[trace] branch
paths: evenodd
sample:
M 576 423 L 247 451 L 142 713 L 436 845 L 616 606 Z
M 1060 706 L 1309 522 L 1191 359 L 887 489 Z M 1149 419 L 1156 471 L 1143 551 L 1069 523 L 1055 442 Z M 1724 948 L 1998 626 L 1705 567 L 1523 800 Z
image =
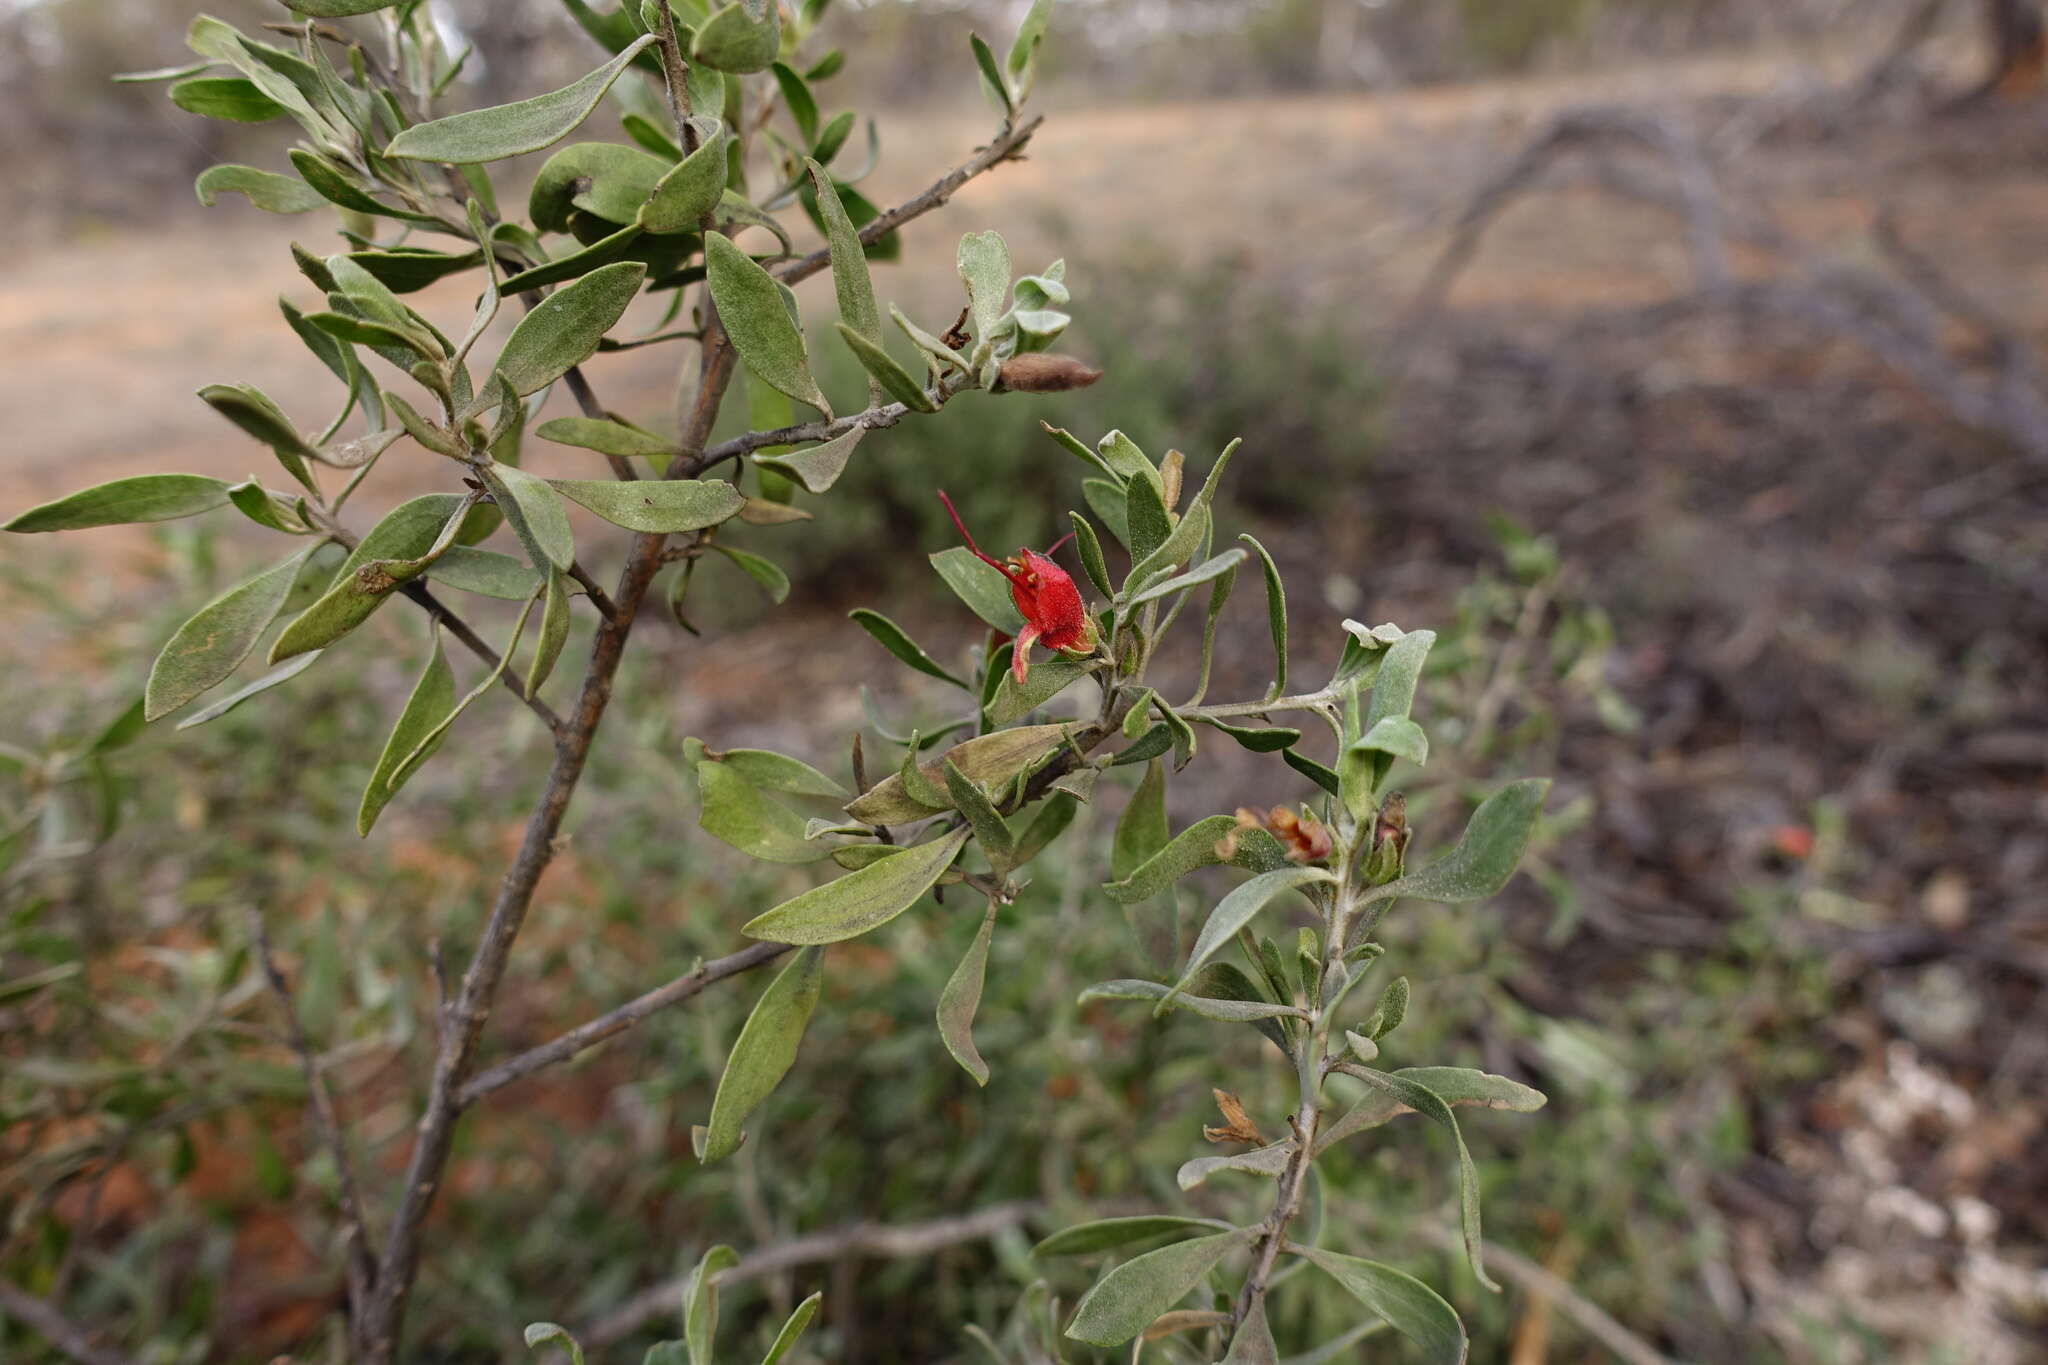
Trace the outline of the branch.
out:
M 1576 1290 L 1566 1280 L 1512 1250 L 1489 1241 L 1482 1244 L 1488 1266 L 1530 1293 L 1551 1299 L 1585 1331 L 1628 1365 L 1675 1365 L 1671 1360 Z M 1461 1236 L 1447 1227 L 1426 1223 L 1419 1225 L 1423 1235 L 1446 1251 L 1457 1252 L 1463 1247 Z
M 55 1307 L 4 1279 L 0 1279 L 0 1310 L 24 1323 L 47 1339 L 57 1349 L 82 1365 L 137 1365 L 134 1360 L 119 1350 L 98 1345 L 86 1331 L 64 1317 Z
M 497 652 L 458 615 L 443 603 L 422 583 L 416 580 L 401 585 L 400 592 L 421 606 L 484 663 L 488 669 L 497 670 L 500 661 Z M 559 737 L 562 727 L 561 720 L 551 707 L 537 695 L 530 697 L 525 694 L 522 683 L 507 670 L 499 676 L 501 683 L 516 696 Z
M 696 995 L 707 986 L 771 962 L 790 950 L 790 945 L 760 941 L 727 956 L 698 964 L 693 970 L 545 1043 L 527 1050 L 475 1076 L 458 1092 L 458 1106 L 465 1108 L 498 1089 L 546 1067 L 565 1061 L 659 1012 Z
M 860 229 L 859 236 L 863 245 L 871 245 L 895 228 L 947 202 L 968 181 L 1007 160 L 1019 158 L 1032 135 L 1044 121 L 1041 115 L 1019 125 L 1007 126 L 993 141 L 917 196 L 886 211 Z M 785 283 L 796 283 L 830 266 L 829 249 L 822 249 L 777 268 L 774 275 Z
M 761 1278 L 801 1265 L 861 1257 L 906 1259 L 925 1256 L 953 1245 L 984 1240 L 1045 1216 L 1048 1207 L 1039 1201 L 1011 1201 L 959 1216 L 919 1223 L 895 1225 L 864 1221 L 752 1251 L 719 1277 L 724 1286 Z M 679 1277 L 642 1290 L 576 1335 L 587 1346 L 604 1346 L 625 1337 L 654 1317 L 675 1311 L 688 1277 Z
M 309 1093 L 309 1106 L 336 1168 L 337 1191 L 347 1263 L 349 1300 L 353 1316 L 359 1321 L 376 1274 L 369 1250 L 369 1235 L 352 1163 L 324 1076 L 302 1027 L 289 986 L 279 968 L 261 911 L 251 904 L 248 914 L 252 939 L 265 980 L 284 1013 L 289 1044 L 299 1059 Z

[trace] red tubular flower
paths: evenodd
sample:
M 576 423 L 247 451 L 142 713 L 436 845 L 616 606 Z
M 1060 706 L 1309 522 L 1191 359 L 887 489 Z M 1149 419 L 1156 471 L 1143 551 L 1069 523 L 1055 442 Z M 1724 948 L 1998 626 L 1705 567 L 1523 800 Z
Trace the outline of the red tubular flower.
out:
M 1071 535 L 1064 537 L 1042 554 L 1023 547 L 1008 562 L 998 561 L 982 551 L 966 529 L 946 492 L 937 493 L 968 548 L 976 557 L 1001 572 L 1010 583 L 1013 600 L 1026 625 L 1015 639 L 1012 667 L 1013 677 L 1021 683 L 1028 674 L 1028 650 L 1037 640 L 1058 651 L 1087 652 L 1095 643 L 1094 625 L 1072 578 L 1050 558 Z

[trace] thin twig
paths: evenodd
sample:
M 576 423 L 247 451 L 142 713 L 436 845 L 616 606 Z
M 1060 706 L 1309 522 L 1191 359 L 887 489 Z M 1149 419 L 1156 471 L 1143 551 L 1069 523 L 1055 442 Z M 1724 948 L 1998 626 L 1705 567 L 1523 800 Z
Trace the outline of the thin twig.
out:
M 1006 160 L 1020 158 L 1032 135 L 1043 122 L 1042 116 L 1008 128 L 968 160 L 953 169 L 919 195 L 884 212 L 858 231 L 862 244 L 871 245 L 893 229 L 946 203 L 958 189 L 970 180 Z M 830 266 L 830 249 L 822 249 L 777 268 L 774 275 L 785 283 L 796 283 Z
M 569 576 L 582 587 L 593 606 L 608 620 L 616 617 L 617 609 L 604 589 L 579 562 L 573 561 L 567 571 Z
M 905 1259 L 926 1256 L 950 1246 L 985 1240 L 1044 1217 L 1048 1207 L 1039 1201 L 1013 1201 L 988 1207 L 969 1214 L 917 1223 L 896 1225 L 866 1221 L 764 1247 L 747 1255 L 719 1278 L 727 1286 L 764 1277 L 799 1266 L 860 1257 Z M 586 1346 L 605 1346 L 629 1335 L 650 1319 L 675 1310 L 688 1277 L 679 1277 L 642 1290 L 577 1334 Z
M 790 945 L 759 941 L 729 955 L 703 963 L 683 975 L 573 1029 L 548 1042 L 529 1049 L 474 1076 L 460 1091 L 457 1103 L 465 1108 L 496 1090 L 534 1072 L 569 1059 L 657 1013 L 694 996 L 708 986 L 771 962 L 790 950 Z
M 290 987 L 279 966 L 260 909 L 251 904 L 248 914 L 251 936 L 266 983 L 285 1017 L 288 1043 L 299 1059 L 308 1090 L 310 1110 L 336 1169 L 337 1194 L 347 1263 L 349 1300 L 353 1317 L 359 1321 L 376 1273 L 369 1249 L 370 1236 L 356 1178 L 339 1119 L 318 1061 L 304 1031 Z
M 119 1350 L 97 1344 L 85 1330 L 65 1317 L 51 1304 L 4 1279 L 0 1279 L 0 1310 L 27 1325 L 41 1335 L 53 1346 L 82 1365 L 136 1365 L 135 1360 Z

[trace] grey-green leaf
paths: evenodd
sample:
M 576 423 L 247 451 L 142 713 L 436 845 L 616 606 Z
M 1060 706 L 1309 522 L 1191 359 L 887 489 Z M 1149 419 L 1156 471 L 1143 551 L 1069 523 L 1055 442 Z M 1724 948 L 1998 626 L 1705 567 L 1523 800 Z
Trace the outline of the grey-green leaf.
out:
M 534 433 L 543 439 L 570 446 L 612 454 L 665 460 L 677 452 L 674 444 L 648 432 L 612 420 L 577 417 L 565 417 L 548 420 L 537 428 Z
M 981 619 L 998 630 L 1013 636 L 1023 628 L 1023 619 L 1015 605 L 1010 583 L 1003 573 L 977 558 L 962 545 L 929 555 L 930 563 L 956 595 Z
M 1231 815 L 1217 815 L 1201 820 L 1183 830 L 1166 847 L 1123 880 L 1106 884 L 1103 891 L 1115 902 L 1126 905 L 1160 892 L 1194 870 L 1225 862 L 1263 872 L 1290 866 L 1278 841 L 1261 829 L 1242 829 Z M 1233 835 L 1235 846 L 1227 858 L 1219 848 Z
M 852 938 L 885 924 L 917 902 L 937 881 L 967 841 L 970 833 L 963 827 L 930 842 L 909 849 L 806 892 L 753 919 L 742 928 L 749 937 L 784 943 L 819 944 Z
M 1512 783 L 1488 797 L 1473 814 L 1459 843 L 1447 854 L 1418 871 L 1365 892 L 1362 903 L 1405 897 L 1455 904 L 1483 900 L 1497 893 L 1513 874 L 1535 828 L 1551 781 L 1531 778 Z
M 779 863 L 800 864 L 821 860 L 831 854 L 830 844 L 805 838 L 805 818 L 769 797 L 740 773 L 725 764 L 706 759 L 695 766 L 702 796 L 701 829 L 755 859 Z
M 456 589 L 501 600 L 524 601 L 532 599 L 541 587 L 539 577 L 529 565 L 509 555 L 456 544 L 445 551 L 426 571 L 429 577 Z
M 983 991 L 987 961 L 995 920 L 995 907 L 992 902 L 971 945 L 941 991 L 936 1008 L 936 1020 L 941 1039 L 953 1057 L 980 1085 L 985 1086 L 990 1073 L 973 1040 L 972 1026 Z
M 1127 580 L 1127 587 L 1138 580 L 1137 566 L 1158 567 L 1150 562 L 1174 530 L 1157 484 L 1149 478 L 1132 478 L 1125 486 L 1125 518 L 1134 570 Z
M 918 671 L 968 690 L 972 690 L 968 683 L 940 665 L 900 627 L 888 618 L 869 609 L 861 608 L 850 613 L 851 618 L 887 649 L 897 659 Z
M 310 650 L 322 649 L 362 624 L 403 581 L 386 566 L 419 560 L 435 543 L 441 531 L 460 505 L 460 499 L 448 494 L 432 494 L 413 499 L 396 508 L 367 533 L 338 570 L 324 594 L 286 625 L 272 645 L 268 661 L 275 664 Z
M 1159 1315 L 1175 1306 L 1199 1285 L 1222 1257 L 1251 1238 L 1249 1231 L 1236 1231 L 1170 1245 L 1137 1257 L 1113 1269 L 1084 1294 L 1064 1335 L 1100 1347 L 1118 1346 L 1136 1336 Z
M 385 150 L 385 156 L 462 164 L 494 161 L 542 149 L 568 135 L 587 118 L 608 89 L 641 50 L 657 40 L 650 34 L 637 39 L 606 64 L 567 87 L 518 103 L 462 113 L 405 128 Z
M 570 623 L 570 604 L 566 576 L 558 569 L 548 575 L 541 623 L 534 654 L 524 679 L 524 695 L 531 700 L 550 675 L 566 642 Z
M 444 724 L 456 706 L 455 678 L 441 647 L 439 628 L 433 632 L 429 659 L 396 722 L 361 798 L 357 821 L 359 835 L 367 837 L 379 814 L 403 782 L 439 747 L 447 732 Z M 418 762 L 406 762 L 423 740 L 428 743 Z
M 869 340 L 843 322 L 835 325 L 839 335 L 861 364 L 878 385 L 897 401 L 914 411 L 929 413 L 938 411 L 938 404 L 926 391 L 923 385 L 897 362 L 879 342 Z
M 636 296 L 648 269 L 642 262 L 624 261 L 601 267 L 554 291 L 522 319 L 506 342 L 495 368 L 506 376 L 516 394 L 523 397 L 541 389 L 595 352 L 607 331 L 615 325 Z
M 712 13 L 698 29 L 691 46 L 692 59 L 718 71 L 741 74 L 757 72 L 768 68 L 778 55 L 780 44 L 780 0 L 735 0 Z
M 818 209 L 825 226 L 841 323 L 877 347 L 881 346 L 880 316 L 863 247 L 829 174 L 815 160 L 805 159 L 815 189 Z
M 1508 1078 L 1468 1068 L 1446 1067 L 1415 1067 L 1392 1073 L 1425 1086 L 1452 1107 L 1481 1107 L 1522 1113 L 1535 1112 L 1548 1102 L 1542 1092 Z M 1375 1089 L 1366 1094 L 1345 1114 L 1319 1131 L 1315 1149 L 1320 1152 L 1354 1134 L 1380 1125 L 1400 1115 L 1414 1111 L 1390 1091 Z
M 1201 1230 L 1231 1230 L 1228 1225 L 1213 1219 L 1175 1215 L 1134 1215 L 1092 1221 L 1067 1228 L 1048 1236 L 1031 1249 L 1031 1256 L 1039 1258 L 1089 1254 L 1170 1234 Z
M 0 529 L 21 533 L 63 531 L 110 525 L 160 521 L 196 515 L 229 503 L 229 484 L 219 479 L 195 474 L 154 474 L 128 477 L 85 489 L 19 514 Z
M 517 536 L 525 546 L 536 571 L 546 572 L 549 566 L 565 570 L 575 561 L 573 535 L 562 501 L 549 482 L 514 466 L 496 463 L 481 470 L 482 479 Z
M 312 546 L 255 577 L 223 593 L 184 622 L 154 661 L 145 691 L 145 719 L 153 721 L 181 707 L 234 673 L 281 610 Z
M 193 188 L 202 206 L 213 207 L 221 193 L 238 193 L 246 196 L 254 206 L 267 212 L 282 214 L 299 214 L 326 206 L 327 198 L 298 179 L 242 165 L 224 164 L 211 167 L 197 177 Z
M 1231 1022 L 1250 1022 L 1281 1017 L 1306 1017 L 1307 1011 L 1296 1006 L 1257 1000 L 1226 999 L 1188 994 L 1162 984 L 1140 979 L 1121 979 L 1097 984 L 1084 990 L 1078 998 L 1083 1003 L 1097 999 L 1151 1000 L 1157 1003 L 1157 1009 L 1181 1008 L 1208 1018 Z
M 1354 750 L 1373 751 L 1406 758 L 1420 766 L 1427 763 L 1429 748 L 1427 735 L 1413 719 L 1405 715 L 1388 715 L 1373 724 L 1353 746 Z
M 1458 1165 L 1462 1231 L 1465 1250 L 1475 1276 L 1483 1286 L 1497 1293 L 1500 1287 L 1487 1275 L 1483 1262 L 1481 1221 L 1477 1172 L 1453 1110 L 1447 1102 L 1413 1077 L 1379 1071 L 1373 1068 L 1347 1062 L 1339 1064 L 1338 1071 L 1364 1081 L 1447 1129 L 1454 1140 Z
M 299 656 L 228 695 L 213 702 L 179 721 L 176 728 L 181 731 L 218 719 L 248 700 L 288 681 L 311 666 L 321 656 L 318 650 Z
M 803 335 L 785 306 L 783 295 L 774 278 L 723 233 L 706 233 L 707 282 L 719 311 L 720 321 L 751 373 L 789 397 L 802 401 L 830 415 L 830 407 L 809 369 Z
M 1111 871 L 1113 880 L 1122 881 L 1165 848 L 1171 837 L 1165 804 L 1166 781 L 1162 765 L 1155 760 L 1147 764 L 1146 770 L 1120 817 L 1114 832 L 1111 854 Z
M 1469 1341 L 1454 1309 L 1429 1287 L 1413 1277 L 1390 1266 L 1316 1248 L 1294 1248 L 1365 1305 L 1422 1348 L 1429 1365 L 1465 1365 Z
M 1270 630 L 1276 656 L 1275 679 L 1268 692 L 1268 697 L 1277 697 L 1284 691 L 1288 672 L 1288 616 L 1284 586 L 1274 558 L 1259 541 L 1249 534 L 1240 534 L 1239 540 L 1251 546 L 1260 558 L 1266 590 Z
M 822 1291 L 818 1291 L 799 1304 L 786 1320 L 762 1361 L 760 1365 L 776 1365 L 793 1347 L 818 1311 L 822 1301 Z
M 785 454 L 755 456 L 755 463 L 793 478 L 810 493 L 820 494 L 829 490 L 842 474 L 852 453 L 870 428 L 858 426 L 814 447 Z
M 774 980 L 756 1004 L 731 1051 L 715 1097 L 700 1159 L 706 1162 L 720 1159 L 737 1150 L 743 1137 L 741 1126 L 749 1114 L 770 1094 L 793 1063 L 807 1022 L 820 994 L 822 949 L 811 947 L 798 952 Z M 865 874 L 857 873 L 841 880 L 849 880 Z
M 1006 725 L 1030 713 L 1091 672 L 1088 665 L 1054 657 L 1031 668 L 1024 681 L 1020 684 L 1009 670 L 1003 670 L 996 695 L 987 708 L 988 720 L 995 725 Z
M 674 533 L 701 529 L 720 524 L 738 513 L 747 499 L 730 484 L 719 480 L 557 480 L 548 481 L 558 492 L 614 524 L 639 532 Z
M 1278 1351 L 1267 1318 L 1265 1295 L 1255 1297 L 1248 1313 L 1239 1325 L 1221 1365 L 1279 1365 Z
M 1329 883 L 1337 880 L 1328 870 L 1302 866 L 1289 866 L 1260 874 L 1234 888 L 1213 909 L 1198 936 L 1181 979 L 1174 989 L 1176 993 L 1189 985 L 1196 972 L 1235 937 L 1265 906 L 1285 892 L 1317 883 Z M 1173 998 L 1170 993 L 1155 1010 L 1161 1014 Z
M 978 343 L 988 343 L 1006 310 L 1011 281 L 1011 263 L 1006 243 L 998 232 L 991 230 L 966 234 L 960 239 L 957 255 L 958 271 L 968 291 L 975 335 Z
M 689 1365 L 714 1365 L 713 1347 L 718 1317 L 718 1293 L 720 1276 L 738 1264 L 738 1253 L 728 1245 L 715 1245 L 706 1251 L 689 1277 L 684 1293 L 684 1332 Z
M 727 140 L 722 130 L 718 135 L 704 140 L 699 147 L 662 176 L 648 200 L 639 208 L 638 223 L 654 234 L 676 234 L 697 230 L 705 216 L 718 206 L 726 188 Z

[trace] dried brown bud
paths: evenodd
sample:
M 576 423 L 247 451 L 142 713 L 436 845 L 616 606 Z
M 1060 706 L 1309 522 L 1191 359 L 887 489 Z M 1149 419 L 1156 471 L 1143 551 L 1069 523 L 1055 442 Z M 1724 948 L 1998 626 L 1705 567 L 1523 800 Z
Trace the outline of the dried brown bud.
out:
M 1185 455 L 1176 449 L 1169 449 L 1160 462 L 1162 482 L 1162 502 L 1169 511 L 1175 510 L 1181 493 L 1185 464 Z
M 1225 1122 L 1224 1126 L 1204 1126 L 1203 1133 L 1205 1139 L 1213 1143 L 1241 1142 L 1259 1146 L 1265 1145 L 1264 1138 L 1236 1095 L 1219 1089 L 1213 1089 L 1212 1093 Z
M 1053 353 L 1027 353 L 1012 356 L 1000 367 L 998 387 L 1009 391 L 1039 393 L 1058 392 L 1088 387 L 1101 379 L 1101 371 L 1072 356 Z
M 1237 828 L 1217 843 L 1216 854 L 1226 862 L 1236 855 L 1239 833 L 1247 829 L 1264 829 L 1282 844 L 1290 860 L 1305 864 L 1319 863 L 1328 859 L 1333 850 L 1333 842 L 1327 828 L 1316 817 L 1299 815 L 1286 807 L 1276 805 L 1263 815 L 1241 806 L 1235 813 Z

